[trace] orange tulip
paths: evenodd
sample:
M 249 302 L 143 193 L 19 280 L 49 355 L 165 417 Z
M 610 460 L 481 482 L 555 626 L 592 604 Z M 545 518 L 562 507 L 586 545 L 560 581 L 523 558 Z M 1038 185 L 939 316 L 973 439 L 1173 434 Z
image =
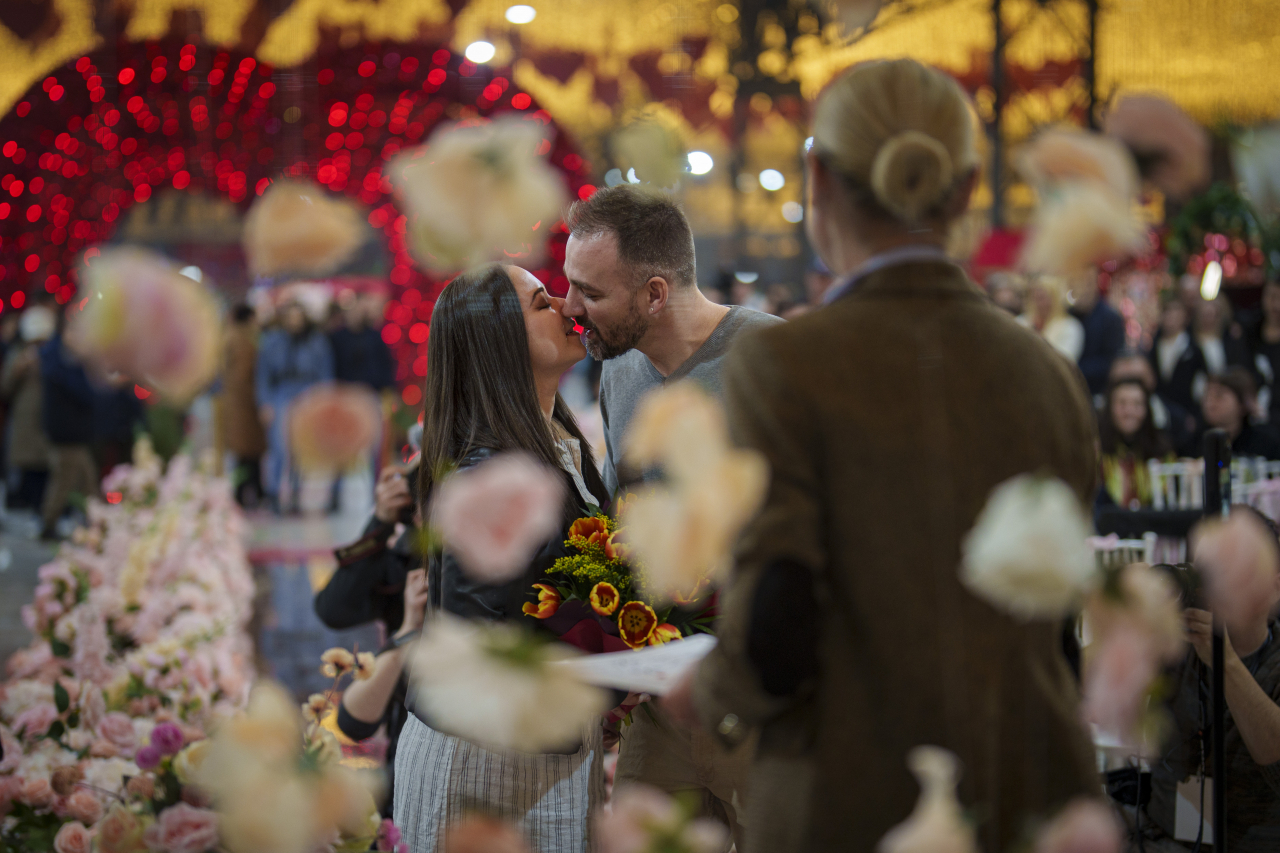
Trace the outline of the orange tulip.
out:
M 534 588 L 539 590 L 538 601 L 525 603 L 522 608 L 524 613 L 539 619 L 545 619 L 551 617 L 557 612 L 562 600 L 560 594 L 553 586 L 546 584 L 533 584 Z
M 609 559 L 628 560 L 632 554 L 632 549 L 621 536 L 622 531 L 619 530 L 608 536 L 604 543 L 605 554 Z
M 569 529 L 569 538 L 580 537 L 592 542 L 600 541 L 608 535 L 605 521 L 598 517 L 593 516 L 576 520 Z
M 589 595 L 590 602 L 594 611 L 603 616 L 611 616 L 617 608 L 620 602 L 620 597 L 616 588 L 608 582 L 599 582 L 592 589 Z
M 670 641 L 682 639 L 681 631 L 670 623 L 664 623 L 654 628 L 648 640 L 648 645 L 660 645 Z
M 617 619 L 621 638 L 629 647 L 635 649 L 640 648 L 647 644 L 658 623 L 656 614 L 652 608 L 642 602 L 632 601 L 624 605 L 618 613 Z

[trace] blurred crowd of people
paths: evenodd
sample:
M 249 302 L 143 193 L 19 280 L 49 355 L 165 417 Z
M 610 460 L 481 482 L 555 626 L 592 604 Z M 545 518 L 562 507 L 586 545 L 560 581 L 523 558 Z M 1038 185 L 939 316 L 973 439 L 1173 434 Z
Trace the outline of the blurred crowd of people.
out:
M 1135 508 L 1150 506 L 1152 497 L 1147 461 L 1201 457 L 1204 432 L 1215 427 L 1228 432 L 1234 457 L 1280 460 L 1280 392 L 1275 388 L 1280 366 L 1280 283 L 1268 281 L 1256 308 L 1236 307 L 1225 292 L 1205 300 L 1195 281 L 1164 295 L 1157 326 L 1146 334 L 1127 327 L 1125 318 L 1099 291 L 1097 275 L 1092 273 L 1069 280 L 1044 276 L 1026 280 L 1008 273 L 994 273 L 986 281 L 990 297 L 1080 366 L 1097 410 L 1101 456 L 1099 504 Z
M 35 296 L 19 311 L 6 312 L 0 320 L 0 414 L 3 418 L 2 466 L 6 508 L 39 512 L 42 539 L 53 540 L 68 528 L 59 523 L 88 496 L 98 494 L 100 482 L 117 464 L 130 461 L 134 442 L 140 433 L 150 429 L 148 412 L 155 400 L 148 388 L 122 377 L 102 376 L 87 370 L 64 340 L 65 312 L 51 297 Z M 282 482 L 289 500 L 297 501 L 296 475 L 290 470 L 286 423 L 289 404 L 315 383 L 334 381 L 363 384 L 380 393 L 396 386 L 394 358 L 381 337 L 383 302 L 377 295 L 346 293 L 340 302 L 317 317 L 301 299 L 287 298 L 274 306 L 235 305 L 227 317 L 222 376 L 211 391 L 217 398 L 217 446 L 226 452 L 233 466 L 238 500 L 249 509 L 266 502 L 281 509 L 279 501 Z

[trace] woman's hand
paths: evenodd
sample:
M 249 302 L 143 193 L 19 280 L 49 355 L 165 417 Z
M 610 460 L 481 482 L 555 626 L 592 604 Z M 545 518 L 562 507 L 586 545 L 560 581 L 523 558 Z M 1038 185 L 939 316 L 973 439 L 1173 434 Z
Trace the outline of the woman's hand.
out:
M 415 569 L 407 573 L 404 594 L 404 617 L 401 627 L 395 636 L 400 637 L 421 629 L 424 621 L 425 610 L 428 599 L 428 589 L 426 569 Z

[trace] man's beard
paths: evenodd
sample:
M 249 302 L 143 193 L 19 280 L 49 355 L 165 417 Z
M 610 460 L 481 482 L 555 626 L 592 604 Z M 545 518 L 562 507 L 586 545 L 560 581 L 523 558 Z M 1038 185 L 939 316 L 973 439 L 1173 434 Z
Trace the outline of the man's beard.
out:
M 649 318 L 638 310 L 633 310 L 625 319 L 607 333 L 584 317 L 577 319 L 577 323 L 594 334 L 582 337 L 583 343 L 590 355 L 597 360 L 603 361 L 615 358 L 635 348 L 648 330 Z

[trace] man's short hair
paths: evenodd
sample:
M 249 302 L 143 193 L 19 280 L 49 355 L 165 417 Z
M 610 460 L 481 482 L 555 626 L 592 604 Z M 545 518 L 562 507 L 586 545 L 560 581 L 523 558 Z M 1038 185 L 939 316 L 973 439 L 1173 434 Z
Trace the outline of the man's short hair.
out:
M 1256 392 L 1254 380 L 1248 370 L 1240 367 L 1231 367 L 1223 372 L 1210 375 L 1207 380 L 1207 384 L 1216 384 L 1230 391 L 1237 399 L 1242 407 L 1248 407 Z
M 565 217 L 565 222 L 572 236 L 584 238 L 607 232 L 616 234 L 619 259 L 636 273 L 636 287 L 658 275 L 677 287 L 696 285 L 695 252 L 691 228 L 679 206 L 663 194 L 626 185 L 598 189 L 589 199 L 573 202 Z

